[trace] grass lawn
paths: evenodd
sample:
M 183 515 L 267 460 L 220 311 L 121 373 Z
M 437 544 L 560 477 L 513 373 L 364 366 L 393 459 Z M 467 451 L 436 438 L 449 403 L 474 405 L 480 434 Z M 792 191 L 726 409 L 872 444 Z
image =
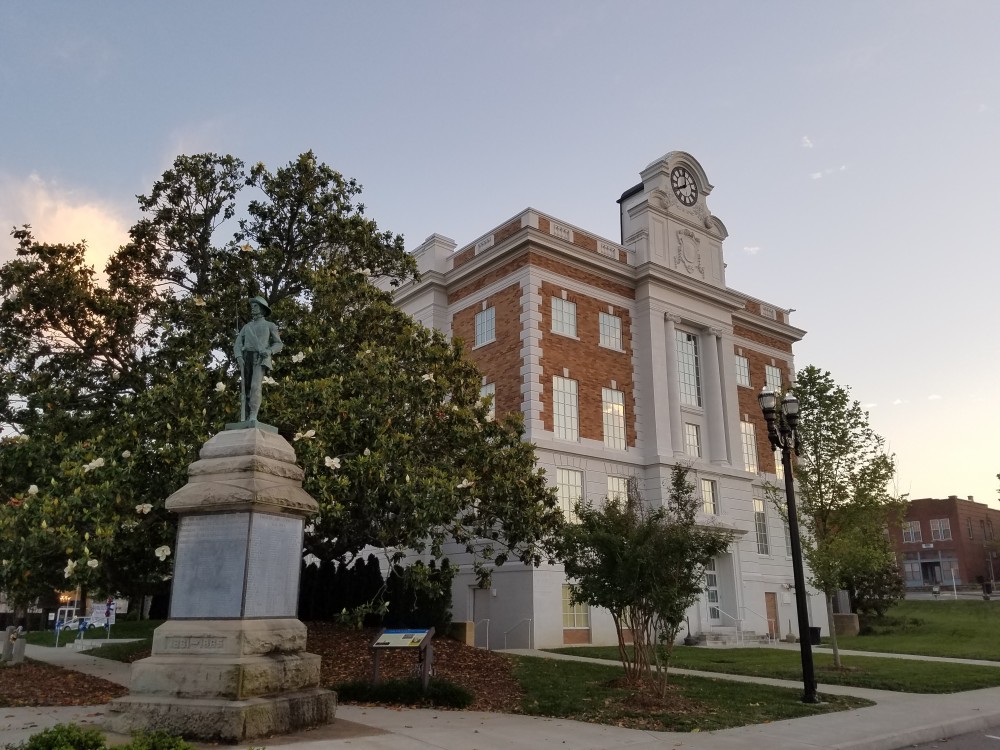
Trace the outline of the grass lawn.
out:
M 147 639 L 152 639 L 153 630 L 165 621 L 159 620 L 134 621 L 122 619 L 118 619 L 116 623 L 110 627 L 110 635 L 112 639 L 136 638 Z M 52 630 L 45 631 L 34 631 L 27 634 L 27 642 L 33 645 L 50 646 L 55 646 L 56 640 L 56 633 Z M 85 631 L 84 638 L 89 641 L 100 641 L 107 638 L 107 630 L 103 628 L 96 628 Z M 59 641 L 60 647 L 69 642 L 77 639 L 78 632 L 66 630 L 60 634 Z M 100 644 L 94 643 L 95 647 Z
M 521 709 L 527 714 L 567 718 L 605 724 L 663 731 L 708 731 L 851 709 L 871 705 L 869 701 L 851 697 L 822 695 L 823 704 L 801 704 L 801 690 L 676 675 L 671 678 L 667 700 L 661 703 L 646 699 L 620 686 L 623 671 L 617 666 L 525 657 L 513 657 L 515 661 L 515 674 L 525 692 Z
M 844 670 L 833 670 L 831 654 L 813 652 L 817 681 L 821 684 L 834 684 L 913 693 L 951 693 L 1000 685 L 1000 667 L 924 662 L 910 660 L 852 656 L 842 658 Z M 676 646 L 673 652 L 670 667 L 705 671 L 766 677 L 798 681 L 802 679 L 800 653 L 796 650 L 761 648 L 711 648 Z M 618 661 L 617 647 L 574 647 L 557 649 L 557 652 Z
M 1000 601 L 988 601 L 964 599 L 954 600 L 943 596 L 938 600 L 904 601 L 889 610 L 884 622 L 875 624 L 871 635 L 838 638 L 838 646 L 848 649 L 1000 661 Z

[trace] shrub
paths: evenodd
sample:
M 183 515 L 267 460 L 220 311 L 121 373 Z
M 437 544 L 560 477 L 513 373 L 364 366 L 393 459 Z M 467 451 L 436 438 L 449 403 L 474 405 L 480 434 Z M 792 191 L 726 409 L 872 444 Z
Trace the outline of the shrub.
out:
M 419 681 L 412 679 L 403 679 L 387 680 L 375 683 L 364 680 L 356 680 L 340 684 L 335 688 L 339 700 L 350 702 L 375 703 L 394 705 L 415 705 L 454 708 L 466 708 L 472 703 L 474 696 L 468 689 L 447 680 L 432 677 L 425 693 Z
M 4 746 L 5 750 L 109 750 L 102 732 L 94 728 L 83 728 L 73 725 L 60 724 L 32 736 L 25 742 L 14 745 L 8 743 Z M 194 750 L 193 746 L 182 739 L 162 732 L 136 733 L 128 744 L 117 746 L 116 750 Z

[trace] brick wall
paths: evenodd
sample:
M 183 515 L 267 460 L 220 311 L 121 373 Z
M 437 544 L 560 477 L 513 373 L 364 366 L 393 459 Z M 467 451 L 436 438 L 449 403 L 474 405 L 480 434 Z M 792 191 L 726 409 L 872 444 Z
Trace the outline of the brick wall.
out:
M 512 412 L 520 412 L 523 398 L 521 392 L 521 341 L 520 337 L 521 289 L 519 284 L 513 284 L 485 299 L 486 307 L 495 307 L 496 340 L 475 349 L 475 315 L 484 309 L 482 300 L 455 313 L 452 322 L 453 335 L 464 340 L 468 357 L 475 362 L 486 377 L 486 383 L 496 383 L 495 404 L 497 417 Z
M 769 355 L 738 345 L 734 347 L 735 354 L 747 358 L 749 363 L 751 387 L 737 386 L 740 421 L 749 421 L 755 425 L 759 470 L 763 472 L 775 473 L 775 457 L 767 436 L 767 426 L 762 414 L 757 397 L 765 382 L 765 367 L 769 364 L 780 369 L 782 373 L 782 383 L 786 388 L 792 381 L 792 372 L 788 362 L 774 358 Z
M 626 426 L 626 445 L 634 447 L 636 442 L 634 388 L 632 365 L 631 318 L 628 309 L 611 305 L 610 313 L 622 318 L 623 353 L 599 345 L 599 312 L 609 312 L 609 302 L 567 290 L 566 300 L 576 303 L 577 323 L 577 339 L 552 333 L 551 298 L 562 297 L 563 288 L 545 281 L 539 290 L 541 296 L 542 400 L 541 416 L 545 429 L 551 431 L 554 427 L 552 400 L 552 376 L 563 376 L 564 369 L 568 369 L 570 378 L 578 381 L 578 394 L 581 438 L 603 441 L 602 387 L 611 387 L 614 380 L 616 388 L 624 393 Z

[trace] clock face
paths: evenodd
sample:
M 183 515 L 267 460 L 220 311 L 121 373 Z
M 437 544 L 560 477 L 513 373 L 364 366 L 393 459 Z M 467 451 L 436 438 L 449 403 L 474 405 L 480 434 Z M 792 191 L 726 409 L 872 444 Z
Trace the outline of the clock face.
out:
M 686 206 L 691 206 L 696 202 L 698 195 L 698 190 L 694 178 L 686 168 L 678 166 L 673 169 L 670 176 L 670 181 L 673 192 L 679 201 Z

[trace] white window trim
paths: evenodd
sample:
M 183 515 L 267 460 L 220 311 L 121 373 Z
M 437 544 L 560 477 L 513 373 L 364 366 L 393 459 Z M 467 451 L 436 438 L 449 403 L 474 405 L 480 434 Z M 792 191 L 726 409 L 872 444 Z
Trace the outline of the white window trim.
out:
M 495 306 L 490 306 L 476 313 L 474 320 L 474 339 L 476 342 L 472 348 L 473 350 L 496 342 L 496 310 Z M 480 316 L 492 310 L 493 321 L 492 332 L 492 337 L 481 342 L 478 341 L 478 323 Z

